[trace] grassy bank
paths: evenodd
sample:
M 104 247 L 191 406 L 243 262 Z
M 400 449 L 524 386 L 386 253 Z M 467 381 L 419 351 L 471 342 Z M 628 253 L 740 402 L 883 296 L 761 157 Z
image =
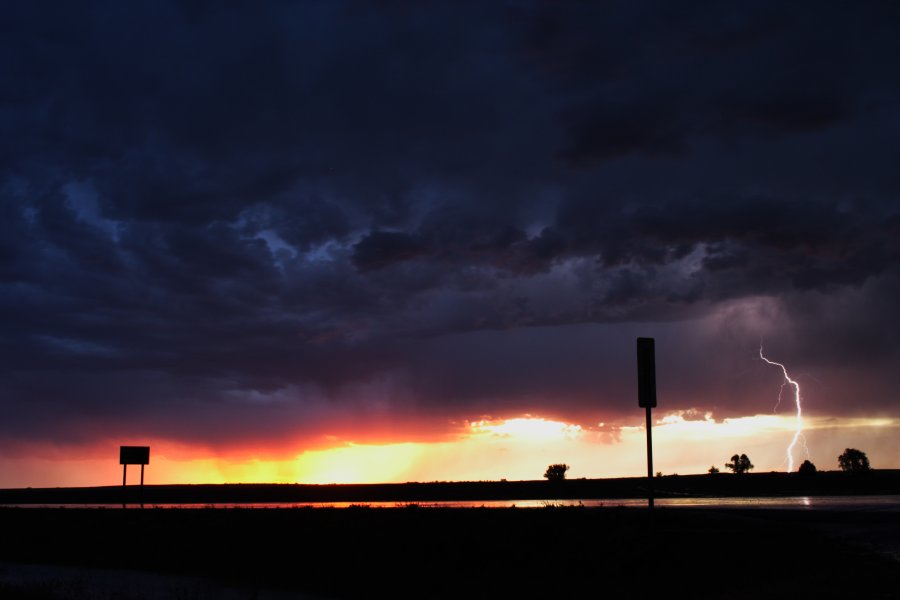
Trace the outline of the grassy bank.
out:
M 343 501 L 348 502 L 419 502 L 461 500 L 577 499 L 637 498 L 646 496 L 646 478 L 568 480 L 555 484 L 545 481 L 434 482 L 424 483 L 328 485 L 278 484 L 179 485 L 130 486 L 124 490 L 120 486 L 0 490 L 0 504 L 113 504 L 125 501 L 132 503 L 142 500 L 148 504 L 180 503 L 303 502 Z M 808 477 L 795 473 L 776 473 L 667 476 L 655 478 L 654 486 L 659 497 L 704 497 L 881 494 L 900 494 L 900 470 L 876 470 L 860 476 L 842 472 L 822 472 Z

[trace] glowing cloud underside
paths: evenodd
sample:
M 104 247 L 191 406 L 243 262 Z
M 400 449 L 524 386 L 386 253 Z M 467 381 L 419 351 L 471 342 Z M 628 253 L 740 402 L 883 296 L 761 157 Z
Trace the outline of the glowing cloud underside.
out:
M 779 396 L 778 403 L 780 404 L 785 384 L 793 387 L 794 391 L 794 397 L 796 408 L 796 428 L 791 442 L 786 451 L 788 468 L 787 466 L 787 471 L 792 472 L 794 468 L 793 452 L 798 442 L 802 439 L 804 426 L 803 422 L 800 389 L 799 383 L 791 378 L 783 364 L 770 360 L 764 356 L 762 346 L 760 346 L 759 355 L 762 360 L 771 365 L 779 367 L 782 371 L 784 379 Z M 778 404 L 775 405 L 777 410 Z

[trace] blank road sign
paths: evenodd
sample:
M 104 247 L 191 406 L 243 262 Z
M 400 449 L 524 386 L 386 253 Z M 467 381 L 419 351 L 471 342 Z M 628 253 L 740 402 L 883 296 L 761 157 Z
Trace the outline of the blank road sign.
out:
M 639 407 L 646 408 L 652 408 L 657 406 L 656 397 L 655 359 L 654 338 L 637 338 L 638 382 Z
M 133 464 L 137 464 L 144 465 L 149 464 L 149 456 L 150 448 L 143 446 L 120 446 L 120 464 L 124 465 Z

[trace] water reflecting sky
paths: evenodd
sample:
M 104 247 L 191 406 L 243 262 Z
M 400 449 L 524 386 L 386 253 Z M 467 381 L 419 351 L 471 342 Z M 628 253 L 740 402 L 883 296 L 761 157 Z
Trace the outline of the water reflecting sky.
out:
M 647 499 L 628 498 L 624 499 L 504 500 L 420 502 L 346 502 L 288 503 L 245 503 L 147 504 L 146 508 L 173 509 L 202 509 L 207 508 L 232 509 L 347 508 L 400 508 L 411 507 L 434 508 L 513 508 L 584 507 L 588 508 L 611 507 L 642 507 L 647 505 Z M 882 495 L 878 496 L 821 496 L 765 497 L 697 498 L 657 498 L 656 506 L 674 508 L 740 508 L 826 510 L 859 510 L 900 511 L 900 495 Z M 122 508 L 122 504 L 24 504 L 20 505 L 0 505 L 0 507 L 18 506 L 25 508 Z

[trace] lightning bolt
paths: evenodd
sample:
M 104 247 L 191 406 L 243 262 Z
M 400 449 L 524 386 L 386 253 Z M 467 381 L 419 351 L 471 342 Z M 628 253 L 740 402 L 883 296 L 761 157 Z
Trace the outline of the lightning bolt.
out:
M 786 451 L 788 467 L 787 471 L 791 473 L 794 469 L 793 451 L 796 446 L 803 438 L 803 425 L 800 389 L 799 383 L 791 378 L 783 364 L 770 360 L 764 356 L 762 344 L 760 346 L 759 355 L 762 360 L 771 365 L 779 367 L 782 371 L 784 379 L 779 395 L 778 402 L 776 410 L 781 402 L 785 385 L 789 385 L 793 387 L 794 391 L 794 399 L 796 407 L 796 429 L 791 442 Z

